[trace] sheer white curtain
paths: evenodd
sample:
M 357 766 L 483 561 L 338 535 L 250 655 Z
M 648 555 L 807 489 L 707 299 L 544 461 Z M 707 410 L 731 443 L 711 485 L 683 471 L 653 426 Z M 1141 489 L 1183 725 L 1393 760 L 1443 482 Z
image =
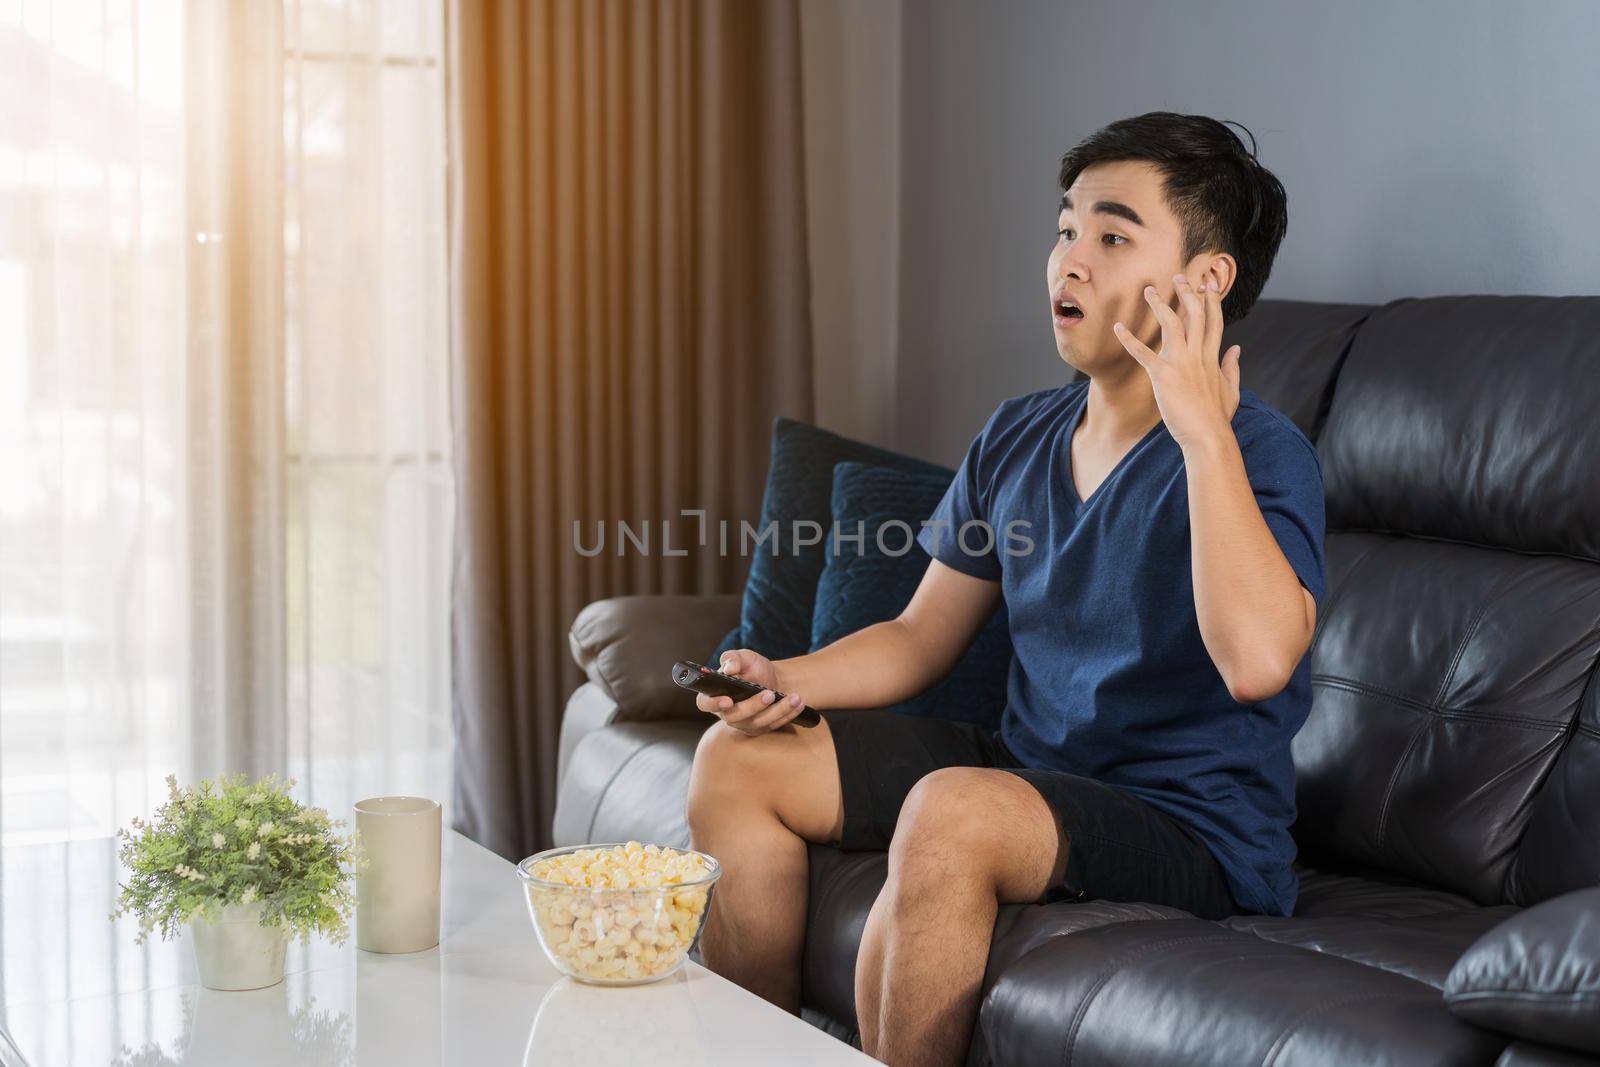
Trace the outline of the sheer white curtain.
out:
M 423 792 L 447 802 L 449 769 L 448 570 L 453 501 L 449 467 L 443 29 L 439 0 L 252 0 L 0 0 L 0 836 L 7 845 L 103 835 L 160 800 L 169 771 L 186 780 L 233 770 L 289 772 L 313 801 L 338 807 L 372 792 Z
M 449 442 L 444 16 L 440 0 L 285 2 L 285 60 L 287 424 L 289 760 L 319 800 L 342 803 L 382 791 L 423 792 L 450 805 L 449 569 L 453 503 Z

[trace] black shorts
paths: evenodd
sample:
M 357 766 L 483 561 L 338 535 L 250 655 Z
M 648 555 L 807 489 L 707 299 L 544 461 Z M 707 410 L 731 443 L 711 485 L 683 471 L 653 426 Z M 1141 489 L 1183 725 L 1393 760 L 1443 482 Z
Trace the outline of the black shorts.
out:
M 821 711 L 832 731 L 843 792 L 844 825 L 838 848 L 851 851 L 888 850 L 904 800 L 918 780 L 931 771 L 954 765 L 1010 770 L 1034 786 L 1058 818 L 1068 841 L 1066 870 L 1061 881 L 1048 887 L 1038 903 L 1095 899 L 1163 904 L 1184 909 L 1201 918 L 1217 919 L 1238 913 L 1222 867 L 1204 843 L 1182 822 L 1125 791 L 1084 776 L 1024 768 L 997 732 L 960 722 L 875 709 Z

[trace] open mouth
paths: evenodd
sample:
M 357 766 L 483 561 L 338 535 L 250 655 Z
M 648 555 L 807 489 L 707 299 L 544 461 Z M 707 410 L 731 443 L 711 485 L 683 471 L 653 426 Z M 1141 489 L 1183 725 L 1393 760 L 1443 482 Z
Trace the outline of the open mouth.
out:
M 1059 328 L 1070 327 L 1083 319 L 1084 314 L 1080 308 L 1068 301 L 1058 301 L 1054 304 L 1053 311 L 1054 324 Z

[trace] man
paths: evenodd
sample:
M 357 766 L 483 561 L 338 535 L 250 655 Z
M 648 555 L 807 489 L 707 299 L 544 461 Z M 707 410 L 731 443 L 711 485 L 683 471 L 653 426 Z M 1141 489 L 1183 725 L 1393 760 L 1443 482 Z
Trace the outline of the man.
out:
M 1062 158 L 1057 241 L 1047 261 L 1046 289 L 1059 357 L 1088 378 L 1002 401 L 972 445 L 919 542 L 932 558 L 912 601 L 897 618 L 861 630 L 809 655 L 772 662 L 748 648 L 726 654 L 721 667 L 770 688 L 744 702 L 698 696 L 699 707 L 722 717 L 701 739 L 690 784 L 689 818 L 694 846 L 718 857 L 725 872 L 701 945 L 708 966 L 779 1005 L 797 1012 L 807 887 L 807 842 L 889 851 L 888 879 L 869 914 L 856 968 L 855 999 L 863 1049 L 886 1063 L 962 1063 L 971 1035 L 998 904 L 1102 898 L 1166 903 L 1211 919 L 1238 912 L 1289 914 L 1295 902 L 1291 744 L 1310 707 L 1309 649 L 1324 588 L 1322 479 L 1316 451 L 1291 421 L 1239 386 L 1239 346 L 1218 357 L 1223 320 L 1242 317 L 1262 290 L 1287 224 L 1285 191 L 1222 122 L 1158 111 L 1107 126 Z M 1015 653 L 1000 730 L 879 710 L 921 692 L 948 672 L 1004 596 Z M 803 703 L 820 710 L 824 723 L 811 730 L 786 725 Z M 1032 543 L 1028 552 L 1007 532 L 1020 529 Z M 984 522 L 993 537 L 957 531 Z M 770 689 L 792 694 L 775 707 Z

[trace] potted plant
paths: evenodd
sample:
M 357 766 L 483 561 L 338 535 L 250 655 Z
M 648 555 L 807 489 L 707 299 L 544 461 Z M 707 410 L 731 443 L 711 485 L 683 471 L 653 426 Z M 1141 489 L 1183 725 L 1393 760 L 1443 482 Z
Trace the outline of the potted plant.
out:
M 202 781 L 198 787 L 180 790 L 174 776 L 168 775 L 169 798 L 150 823 L 135 817 L 131 830 L 119 829 L 121 860 L 133 876 L 120 889 L 112 919 L 131 913 L 140 919 L 139 943 L 157 928 L 165 940 L 185 924 L 191 930 L 201 985 L 214 989 L 254 989 L 282 981 L 287 940 L 297 934 L 305 942 L 315 930 L 342 944 L 355 901 L 350 879 L 361 858 L 357 834 L 341 835 L 342 820 L 330 820 L 326 810 L 301 804 L 287 794 L 295 782 L 272 775 L 254 782 L 243 774 Z

